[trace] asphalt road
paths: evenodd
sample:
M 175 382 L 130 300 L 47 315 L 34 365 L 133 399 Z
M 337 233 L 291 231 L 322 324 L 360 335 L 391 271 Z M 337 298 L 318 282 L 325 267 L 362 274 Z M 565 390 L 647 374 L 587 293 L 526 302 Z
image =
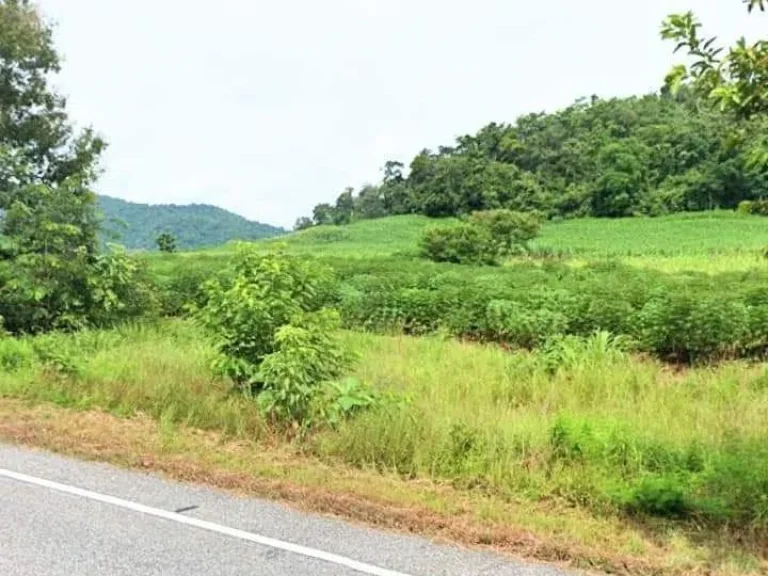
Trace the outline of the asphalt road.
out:
M 413 576 L 440 575 L 451 576 L 562 576 L 567 573 L 550 567 L 517 563 L 503 557 L 434 544 L 424 539 L 361 528 L 339 520 L 300 513 L 285 506 L 256 499 L 242 498 L 197 486 L 182 485 L 152 476 L 12 447 L 0 444 L 0 574 L 4 576 L 156 575 L 171 576 L 267 575 L 314 576 L 334 575 Z

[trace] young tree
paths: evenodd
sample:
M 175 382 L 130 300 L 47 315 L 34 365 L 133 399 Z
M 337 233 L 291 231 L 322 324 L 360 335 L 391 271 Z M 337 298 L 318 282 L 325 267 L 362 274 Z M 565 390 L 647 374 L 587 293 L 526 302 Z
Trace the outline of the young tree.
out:
M 164 232 L 158 236 L 156 241 L 158 248 L 161 252 L 169 253 L 173 253 L 177 251 L 176 239 L 173 235 L 167 232 Z

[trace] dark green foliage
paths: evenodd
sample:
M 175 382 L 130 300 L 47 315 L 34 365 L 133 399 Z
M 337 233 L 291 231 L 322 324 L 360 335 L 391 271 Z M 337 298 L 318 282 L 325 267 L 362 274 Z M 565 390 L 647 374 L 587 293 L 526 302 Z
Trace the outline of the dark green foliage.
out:
M 98 172 L 97 161 L 106 144 L 89 129 L 76 136 L 66 114 L 64 99 L 49 88 L 48 81 L 59 69 L 59 60 L 51 40 L 51 30 L 30 2 L 22 0 L 0 1 L 0 76 L 3 80 L 0 92 L 0 314 L 4 329 L 16 334 L 109 325 L 128 317 L 152 313 L 154 300 L 145 280 L 141 263 L 121 253 L 99 254 L 97 237 L 101 220 L 95 205 L 96 196 L 87 188 Z
M 84 184 L 92 182 L 97 172 L 98 159 L 107 144 L 89 128 L 76 135 L 65 110 L 66 99 L 51 89 L 49 82 L 60 70 L 60 59 L 53 45 L 52 29 L 41 17 L 34 4 L 27 0 L 5 0 L 0 3 L 0 76 L 2 83 L 0 94 L 0 161 L 0 210 L 8 208 L 5 195 L 14 187 L 32 184 L 56 185 L 73 178 Z M 15 169 L 8 169 L 11 163 Z
M 694 92 L 684 89 L 672 96 L 667 90 L 661 94 L 621 99 L 578 101 L 566 109 L 547 114 L 531 114 L 518 118 L 514 124 L 489 124 L 474 135 L 460 136 L 454 145 L 440 147 L 438 151 L 423 150 L 410 162 L 410 172 L 404 177 L 402 163 L 388 162 L 379 186 L 366 186 L 356 197 L 345 191 L 342 204 L 317 206 L 314 220 L 315 224 L 340 223 L 392 214 L 419 213 L 434 217 L 466 215 L 478 211 L 503 208 L 523 212 L 537 211 L 548 217 L 659 215 L 672 212 L 735 208 L 740 201 L 761 198 L 768 190 L 765 127 L 758 119 L 737 126 L 732 119 L 700 105 Z M 733 138 L 738 127 L 740 136 Z
M 55 188 L 41 184 L 18 188 L 9 194 L 13 199 L 0 225 L 6 240 L 0 260 L 0 315 L 4 320 L 4 327 L 14 333 L 32 333 L 58 329 L 72 330 L 84 327 L 109 325 L 125 318 L 152 313 L 154 300 L 141 262 L 117 251 L 98 255 L 96 236 L 99 222 L 91 193 L 69 180 Z
M 168 253 L 172 253 L 176 251 L 176 240 L 174 236 L 170 233 L 164 232 L 157 237 L 156 242 L 158 249 L 162 252 Z
M 283 229 L 247 220 L 243 217 L 214 206 L 194 204 L 185 206 L 169 205 L 150 205 L 134 203 L 106 196 L 98 196 L 98 203 L 112 236 L 116 236 L 123 245 L 130 249 L 140 249 L 151 250 L 157 248 L 157 239 L 160 234 L 167 233 L 175 237 L 177 249 L 190 249 L 224 244 L 232 240 L 251 240 L 277 236 L 284 233 Z
M 470 223 L 487 231 L 492 247 L 492 251 L 499 257 L 509 256 L 528 248 L 528 243 L 538 235 L 541 223 L 540 219 L 536 214 L 519 212 L 503 209 L 495 209 L 473 213 L 469 219 Z
M 448 262 L 462 264 L 491 264 L 495 262 L 495 256 L 490 235 L 486 229 L 469 223 L 459 223 L 452 225 L 439 225 L 426 228 L 421 240 L 421 252 L 427 258 L 436 262 Z
M 422 255 L 435 262 L 446 262 L 462 264 L 497 264 L 499 259 L 526 250 L 529 241 L 535 238 L 540 228 L 540 222 L 536 215 L 510 211 L 505 209 L 498 209 L 473 213 L 467 221 L 456 224 L 432 226 L 425 229 L 421 239 L 420 246 Z

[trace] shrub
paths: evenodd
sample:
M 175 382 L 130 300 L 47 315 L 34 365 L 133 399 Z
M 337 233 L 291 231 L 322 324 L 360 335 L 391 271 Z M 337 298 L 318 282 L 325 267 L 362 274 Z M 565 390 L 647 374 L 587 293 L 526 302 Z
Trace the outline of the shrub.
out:
M 423 256 L 435 262 L 449 262 L 461 264 L 496 264 L 498 259 L 527 249 L 528 242 L 537 236 L 540 226 L 540 218 L 536 214 L 519 212 L 503 209 L 474 212 L 467 221 L 448 226 L 438 226 L 428 227 L 424 232 L 421 239 L 421 251 Z
M 744 200 L 738 203 L 737 212 L 740 214 L 748 215 L 753 213 L 753 202 L 748 200 Z
M 327 294 L 323 291 L 325 271 L 306 261 L 278 252 L 263 254 L 252 247 L 241 245 L 238 250 L 231 283 L 225 287 L 218 279 L 205 284 L 206 304 L 195 311 L 195 318 L 212 333 L 218 354 L 213 367 L 256 397 L 262 409 L 276 421 L 306 425 L 312 424 L 318 398 L 322 396 L 323 386 L 338 379 L 350 365 L 351 357 L 335 336 L 340 324 L 338 311 L 323 307 Z
M 757 200 L 745 200 L 739 203 L 736 211 L 741 214 L 768 215 L 768 200 L 759 199 Z
M 529 242 L 538 235 L 541 224 L 541 219 L 537 214 L 520 212 L 502 209 L 474 212 L 469 219 L 470 223 L 488 232 L 493 251 L 496 256 L 507 256 L 526 249 Z
M 225 286 L 219 279 L 213 279 L 203 286 L 205 305 L 195 310 L 195 318 L 213 334 L 215 347 L 219 353 L 215 368 L 238 384 L 259 393 L 264 383 L 259 371 L 260 366 L 266 356 L 276 351 L 276 335 L 278 330 L 303 313 L 319 311 L 321 306 L 317 298 L 321 278 L 325 271 L 305 261 L 279 251 L 263 254 L 245 244 L 238 246 L 231 284 Z
M 686 491 L 676 479 L 664 477 L 648 477 L 639 482 L 631 491 L 624 505 L 629 512 L 638 513 L 662 517 L 674 518 L 684 517 L 691 509 L 686 497 Z
M 116 246 L 111 252 L 93 256 L 84 251 L 79 251 L 66 258 L 53 254 L 24 254 L 11 261 L 0 261 L 0 313 L 9 332 L 16 334 L 45 332 L 53 330 L 72 330 L 98 326 L 110 326 L 124 320 L 142 315 L 151 315 L 156 309 L 156 298 L 143 261 L 126 253 Z
M 460 223 L 455 225 L 445 226 L 432 226 L 425 229 L 421 239 L 421 252 L 427 258 L 436 262 L 449 262 L 461 264 L 491 264 L 495 262 L 495 251 L 490 235 L 486 229 L 469 223 Z
M 322 391 L 322 386 L 338 379 L 350 365 L 351 357 L 338 340 L 335 334 L 339 327 L 339 316 L 335 310 L 324 309 L 317 312 L 296 314 L 289 323 L 278 328 L 274 336 L 275 351 L 265 356 L 258 369 L 264 387 L 258 399 L 264 411 L 279 421 L 312 424 L 312 407 Z

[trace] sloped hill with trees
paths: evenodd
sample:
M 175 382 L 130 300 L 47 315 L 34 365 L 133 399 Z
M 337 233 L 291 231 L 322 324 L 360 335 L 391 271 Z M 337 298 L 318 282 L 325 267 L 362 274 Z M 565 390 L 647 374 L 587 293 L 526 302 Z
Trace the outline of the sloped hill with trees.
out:
M 99 196 L 98 203 L 105 217 L 105 228 L 109 230 L 109 237 L 116 237 L 116 241 L 131 249 L 155 249 L 157 238 L 165 232 L 173 236 L 179 249 L 188 249 L 223 244 L 231 240 L 252 240 L 276 236 L 285 232 L 282 228 L 248 220 L 241 216 L 215 206 L 203 204 L 181 205 L 151 205 L 131 202 L 107 196 Z
M 490 123 L 473 135 L 459 136 L 455 142 L 435 150 L 424 149 L 407 165 L 392 161 L 386 163 L 381 183 L 343 192 L 334 203 L 316 205 L 312 217 L 297 222 L 299 229 L 314 224 L 344 224 L 352 220 L 374 218 L 392 214 L 416 213 L 434 217 L 453 216 L 475 211 L 503 208 L 521 211 L 537 210 L 548 217 L 624 217 L 639 214 L 649 215 L 736 207 L 741 201 L 760 199 L 768 192 L 766 172 L 755 160 L 754 150 L 760 146 L 759 120 L 751 120 L 751 127 L 740 140 L 733 136 L 745 126 L 703 104 L 691 90 L 683 89 L 674 95 L 666 88 L 659 93 L 637 97 L 606 99 L 581 99 L 565 109 L 551 113 L 531 113 L 510 124 Z

